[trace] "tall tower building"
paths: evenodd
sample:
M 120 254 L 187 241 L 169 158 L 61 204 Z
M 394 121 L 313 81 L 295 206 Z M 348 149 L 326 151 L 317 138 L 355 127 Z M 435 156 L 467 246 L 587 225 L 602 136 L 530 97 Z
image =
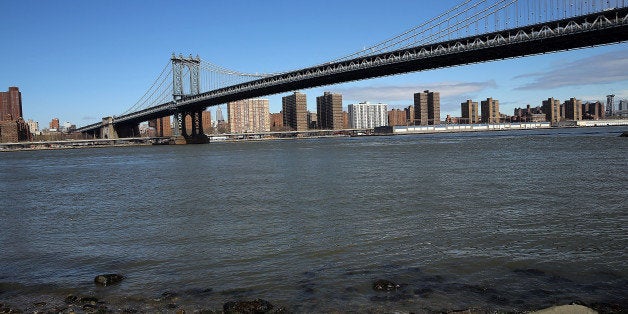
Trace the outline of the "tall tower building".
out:
M 460 123 L 463 124 L 476 124 L 480 122 L 480 118 L 478 114 L 479 112 L 478 107 L 478 103 L 471 100 L 467 100 L 466 102 L 462 103 L 461 104 L 461 119 Z
M 270 122 L 269 103 L 268 99 L 249 99 L 227 103 L 229 125 L 232 133 L 245 133 L 268 132 L 270 131 Z
M 542 101 L 542 111 L 546 116 L 546 120 L 552 123 L 556 123 L 560 122 L 563 118 L 561 114 L 561 109 L 560 100 L 552 98 L 548 98 L 547 100 Z
M 225 121 L 223 115 L 222 111 L 220 106 L 218 106 L 218 108 L 216 110 L 216 121 L 219 122 L 223 122 Z
M 17 87 L 9 87 L 8 92 L 0 92 L 0 121 L 15 121 L 22 117 L 22 102 L 21 93 Z
M 388 119 L 387 104 L 371 104 L 367 102 L 356 104 L 350 104 L 348 107 L 349 128 L 358 129 L 372 129 L 376 127 L 388 125 Z
M 565 118 L 566 120 L 570 120 L 577 121 L 582 120 L 582 105 L 581 101 L 574 98 L 572 98 L 564 102 L 565 112 Z
M 294 94 L 287 96 L 282 97 L 283 125 L 291 128 L 297 131 L 308 131 L 307 111 L 307 107 L 306 94 L 294 92 Z
M 317 97 L 317 112 L 318 124 L 320 129 L 332 129 L 337 130 L 343 128 L 342 94 L 333 94 L 329 92 L 324 92 L 324 95 Z
M 414 96 L 415 125 L 435 125 L 440 124 L 440 92 L 431 92 L 428 90 L 423 91 L 425 92 L 419 93 L 415 93 Z
M 482 123 L 487 123 L 491 124 L 500 122 L 499 101 L 488 97 L 486 101 L 481 101 L 481 119 Z

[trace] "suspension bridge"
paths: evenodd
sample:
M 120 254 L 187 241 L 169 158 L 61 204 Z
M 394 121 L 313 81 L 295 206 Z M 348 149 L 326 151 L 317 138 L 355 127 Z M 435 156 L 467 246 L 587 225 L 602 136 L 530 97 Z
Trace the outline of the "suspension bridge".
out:
M 231 70 L 192 56 L 173 55 L 156 80 L 137 103 L 120 115 L 105 118 L 100 122 L 82 127 L 77 130 L 92 137 L 105 138 L 128 137 L 139 134 L 138 123 L 174 115 L 174 132 L 176 136 L 183 136 L 187 142 L 202 142 L 207 139 L 202 130 L 202 112 L 209 107 L 234 101 L 321 86 L 385 76 L 493 61 L 625 42 L 628 38 L 628 9 L 624 0 L 465 0 L 447 11 L 417 26 L 387 40 L 343 57 L 300 69 L 270 74 L 248 73 Z M 192 129 L 187 131 L 184 121 L 189 116 L 192 121 Z

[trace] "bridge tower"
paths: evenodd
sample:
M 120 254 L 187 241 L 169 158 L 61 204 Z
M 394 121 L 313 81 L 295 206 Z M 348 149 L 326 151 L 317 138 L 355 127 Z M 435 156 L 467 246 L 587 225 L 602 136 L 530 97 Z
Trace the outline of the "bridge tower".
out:
M 201 61 L 199 57 L 183 57 L 182 55 L 176 56 L 173 54 L 171 58 L 173 69 L 173 100 L 176 102 L 186 96 L 195 95 L 201 93 L 200 84 L 200 65 Z M 207 136 L 203 133 L 202 124 L 202 112 L 206 108 L 199 108 L 189 111 L 177 111 L 174 115 L 174 122 L 173 135 L 181 142 L 181 137 L 184 138 L 186 143 L 202 143 L 207 142 Z M 184 85 L 184 78 L 186 68 L 188 69 L 189 77 L 189 93 L 186 93 Z M 191 130 L 187 130 L 185 121 L 188 115 L 191 119 Z

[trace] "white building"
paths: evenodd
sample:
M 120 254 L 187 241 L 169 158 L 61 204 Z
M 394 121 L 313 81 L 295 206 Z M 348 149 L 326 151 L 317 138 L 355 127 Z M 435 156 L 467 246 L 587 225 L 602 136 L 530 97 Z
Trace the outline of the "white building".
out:
M 363 103 L 355 104 L 350 104 L 348 107 L 349 127 L 356 129 L 372 129 L 376 127 L 384 126 L 388 126 L 388 113 L 386 104 L 370 104 L 368 101 Z
M 37 121 L 33 121 L 32 119 L 29 119 L 27 122 L 28 127 L 31 134 L 39 135 L 39 126 Z

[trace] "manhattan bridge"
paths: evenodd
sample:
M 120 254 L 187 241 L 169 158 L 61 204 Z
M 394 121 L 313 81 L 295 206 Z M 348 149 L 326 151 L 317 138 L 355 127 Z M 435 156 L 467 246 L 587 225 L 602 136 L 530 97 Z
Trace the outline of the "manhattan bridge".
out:
M 95 138 L 122 138 L 138 134 L 139 123 L 169 116 L 174 116 L 174 133 L 190 143 L 207 142 L 202 127 L 202 112 L 209 107 L 234 101 L 333 84 L 399 74 L 570 50 L 625 42 L 628 38 L 628 0 L 464 0 L 449 10 L 398 35 L 349 55 L 316 65 L 288 71 L 268 74 L 235 71 L 192 56 L 173 55 L 155 81 L 139 100 L 124 113 L 104 118 L 101 122 L 81 127 L 78 131 Z M 184 122 L 187 116 L 192 119 L 192 130 L 187 130 Z

